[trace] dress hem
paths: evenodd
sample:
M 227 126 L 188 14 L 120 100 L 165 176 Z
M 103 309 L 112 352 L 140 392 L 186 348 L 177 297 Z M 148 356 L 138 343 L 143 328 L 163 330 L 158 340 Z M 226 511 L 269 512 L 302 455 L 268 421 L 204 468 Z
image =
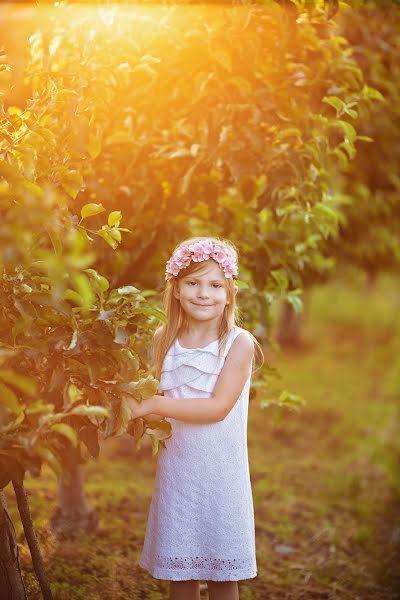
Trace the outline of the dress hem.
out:
M 240 581 L 250 579 L 257 577 L 257 569 L 247 570 L 241 570 L 227 571 L 216 573 L 216 571 L 211 569 L 186 569 L 180 572 L 174 569 L 155 567 L 151 567 L 146 561 L 141 559 L 138 564 L 150 573 L 154 578 L 163 580 L 176 581 L 194 580 L 205 581 Z

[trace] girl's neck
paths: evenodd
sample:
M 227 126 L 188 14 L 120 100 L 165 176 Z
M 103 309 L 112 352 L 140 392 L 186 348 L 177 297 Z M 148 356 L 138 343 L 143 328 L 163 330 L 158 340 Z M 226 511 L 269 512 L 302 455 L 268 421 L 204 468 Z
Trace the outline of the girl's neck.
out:
M 219 334 L 219 329 L 218 325 L 205 323 L 200 325 L 188 324 L 179 330 L 179 335 L 183 337 L 187 340 L 192 341 L 195 343 L 200 342 L 205 342 L 216 339 Z

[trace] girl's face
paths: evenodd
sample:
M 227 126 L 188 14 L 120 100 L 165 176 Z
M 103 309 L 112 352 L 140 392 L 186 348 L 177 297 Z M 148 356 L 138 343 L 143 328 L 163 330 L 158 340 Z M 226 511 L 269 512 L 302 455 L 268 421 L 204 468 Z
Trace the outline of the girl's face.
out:
M 228 294 L 225 281 L 226 279 L 223 271 L 212 258 L 203 262 L 204 268 L 192 274 L 183 276 L 176 282 L 176 286 L 174 290 L 174 295 L 179 301 L 188 318 L 201 321 L 214 321 L 218 322 L 228 301 Z M 235 285 L 235 295 L 238 288 Z

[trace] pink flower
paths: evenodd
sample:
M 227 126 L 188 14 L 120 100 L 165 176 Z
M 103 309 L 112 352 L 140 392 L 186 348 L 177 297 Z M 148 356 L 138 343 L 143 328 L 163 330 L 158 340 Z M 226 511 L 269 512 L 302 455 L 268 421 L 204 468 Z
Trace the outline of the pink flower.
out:
M 209 259 L 213 251 L 213 245 L 211 241 L 207 240 L 203 240 L 193 243 L 189 247 L 193 254 L 192 259 L 194 262 L 198 262 Z
M 188 246 L 184 246 L 178 249 L 166 263 L 166 272 L 165 277 L 167 280 L 179 274 L 180 270 L 185 268 L 189 265 L 191 261 L 196 262 L 206 261 L 210 258 L 214 259 L 224 271 L 225 277 L 229 278 L 238 273 L 238 269 L 235 257 L 225 248 L 213 243 L 211 240 L 203 239 Z

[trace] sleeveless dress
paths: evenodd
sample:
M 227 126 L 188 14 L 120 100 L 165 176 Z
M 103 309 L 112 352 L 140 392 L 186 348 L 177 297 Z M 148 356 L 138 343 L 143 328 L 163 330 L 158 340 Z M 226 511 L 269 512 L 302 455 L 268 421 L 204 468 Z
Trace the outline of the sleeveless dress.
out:
M 172 437 L 166 440 L 166 448 L 161 447 L 158 455 L 153 494 L 150 505 L 143 549 L 139 564 L 155 578 L 174 581 L 189 580 L 233 581 L 257 577 L 254 512 L 248 459 L 247 436 L 248 404 L 251 372 L 238 399 L 228 415 L 221 421 L 205 424 L 200 424 L 168 418 L 172 426 Z M 183 348 L 176 339 L 169 349 L 163 363 L 159 387 L 167 396 L 186 398 L 210 397 L 227 354 L 235 338 L 240 334 L 249 335 L 245 329 L 235 326 L 230 330 L 223 353 L 218 358 L 218 339 L 201 348 Z

